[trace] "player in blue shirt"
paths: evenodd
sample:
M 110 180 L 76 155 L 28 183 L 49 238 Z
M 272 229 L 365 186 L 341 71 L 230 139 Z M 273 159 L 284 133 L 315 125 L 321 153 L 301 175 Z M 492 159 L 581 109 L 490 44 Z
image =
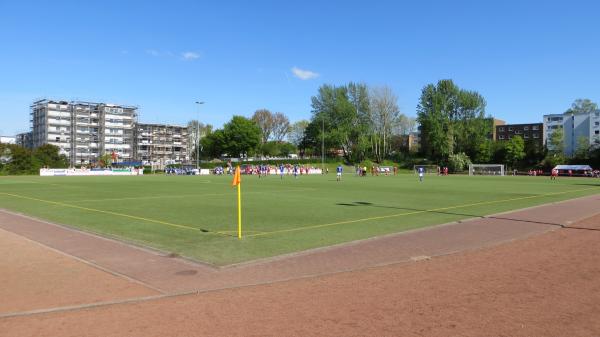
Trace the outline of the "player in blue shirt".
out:
M 280 176 L 282 180 L 283 179 L 284 173 L 284 165 L 281 163 L 279 167 L 280 172 Z
M 343 169 L 342 165 L 338 165 L 338 167 L 336 169 L 336 179 L 337 181 L 341 181 L 341 180 Z
M 423 167 L 419 167 L 418 170 L 419 177 L 419 181 L 422 182 L 424 177 L 424 169 Z

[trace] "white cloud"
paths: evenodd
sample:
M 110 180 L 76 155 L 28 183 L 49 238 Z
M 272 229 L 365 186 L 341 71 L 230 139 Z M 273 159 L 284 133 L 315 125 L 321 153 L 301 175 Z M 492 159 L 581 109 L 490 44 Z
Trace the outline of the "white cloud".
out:
M 185 60 L 194 60 L 199 58 L 200 56 L 200 54 L 195 52 L 188 51 L 181 54 L 182 58 Z
M 160 53 L 156 50 L 152 49 L 148 50 L 146 50 L 146 53 L 153 56 L 159 56 Z
M 292 67 L 291 71 L 296 77 L 302 80 L 306 80 L 313 79 L 319 77 L 319 74 L 315 72 L 308 70 L 304 70 L 296 67 Z

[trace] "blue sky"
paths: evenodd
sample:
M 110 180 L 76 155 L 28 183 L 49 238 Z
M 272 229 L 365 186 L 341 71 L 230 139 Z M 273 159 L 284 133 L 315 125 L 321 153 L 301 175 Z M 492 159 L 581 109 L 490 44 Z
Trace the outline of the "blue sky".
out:
M 140 106 L 140 121 L 182 124 L 197 116 L 196 100 L 207 101 L 199 110 L 201 121 L 220 126 L 235 114 L 249 116 L 259 107 L 284 112 L 293 121 L 310 118 L 310 98 L 323 83 L 340 85 L 352 81 L 376 85 L 389 85 L 399 97 L 398 104 L 403 113 L 414 116 L 421 90 L 426 84 L 450 77 L 462 88 L 479 91 L 487 100 L 487 113 L 511 123 L 540 122 L 542 114 L 564 112 L 575 98 L 584 97 L 600 102 L 600 26 L 598 19 L 600 4 L 596 1 L 307 1 L 164 1 L 156 5 L 146 1 L 41 1 L 37 2 L 0 0 L 0 134 L 9 135 L 28 130 L 29 105 L 36 98 L 95 100 Z

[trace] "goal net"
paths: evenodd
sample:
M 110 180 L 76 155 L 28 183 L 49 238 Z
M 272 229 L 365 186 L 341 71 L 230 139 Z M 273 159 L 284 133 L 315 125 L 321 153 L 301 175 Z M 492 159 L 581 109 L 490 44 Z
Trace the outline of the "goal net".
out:
M 505 176 L 505 169 L 504 165 L 500 164 L 469 164 L 469 175 L 492 175 Z
M 428 174 L 438 174 L 439 170 L 439 166 L 435 165 L 414 165 L 413 169 L 414 171 L 414 173 L 418 173 L 419 169 L 419 168 L 423 168 L 425 173 Z

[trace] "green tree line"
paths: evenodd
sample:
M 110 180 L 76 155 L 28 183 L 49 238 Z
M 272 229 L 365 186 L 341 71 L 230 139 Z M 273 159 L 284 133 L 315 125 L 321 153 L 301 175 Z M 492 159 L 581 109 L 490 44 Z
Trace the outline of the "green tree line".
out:
M 0 143 L 0 175 L 16 175 L 39 174 L 39 169 L 44 167 L 55 168 L 65 168 L 70 165 L 66 156 L 59 154 L 59 148 L 53 145 L 47 144 L 32 150 L 17 145 Z

